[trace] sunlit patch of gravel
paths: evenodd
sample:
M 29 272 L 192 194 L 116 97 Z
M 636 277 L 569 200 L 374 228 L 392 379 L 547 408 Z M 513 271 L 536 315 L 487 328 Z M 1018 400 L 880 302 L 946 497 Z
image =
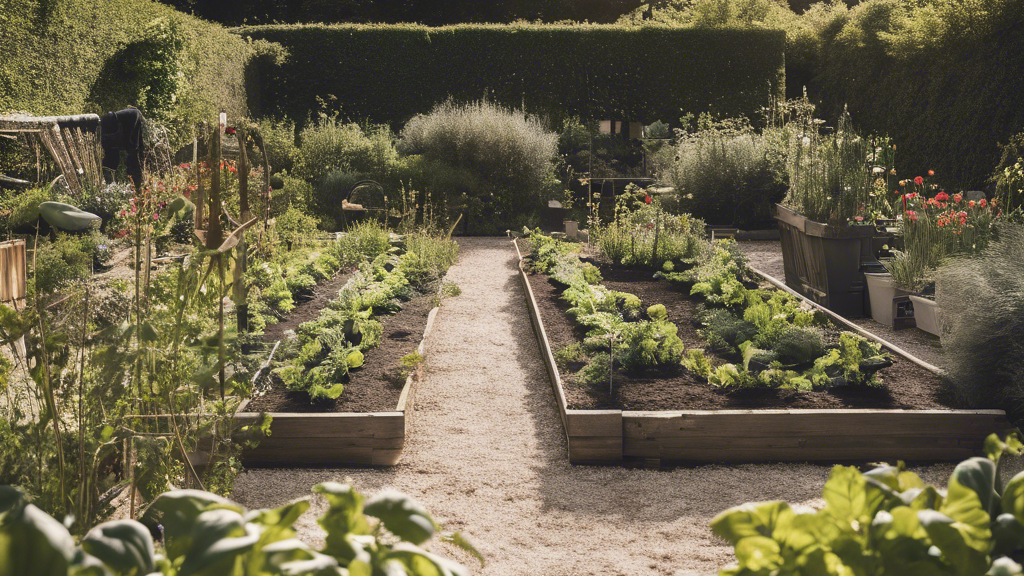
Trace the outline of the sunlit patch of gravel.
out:
M 711 534 L 707 524 L 719 511 L 745 502 L 780 499 L 811 508 L 821 507 L 820 492 L 831 466 L 804 464 L 744 465 L 713 465 L 660 471 L 617 467 L 573 466 L 567 463 L 566 444 L 555 401 L 530 321 L 513 250 L 506 238 L 461 238 L 461 257 L 448 276 L 462 288 L 462 295 L 444 302 L 426 346 L 427 376 L 418 388 L 412 430 L 400 465 L 389 469 L 251 470 L 237 480 L 233 497 L 250 508 L 271 507 L 308 495 L 313 484 L 349 479 L 367 495 L 391 486 L 418 499 L 446 528 L 467 533 L 488 560 L 482 569 L 466 554 L 445 544 L 433 544 L 433 549 L 471 566 L 478 575 L 668 575 L 713 574 L 732 559 L 732 550 Z M 318 497 L 298 523 L 301 538 L 312 544 L 322 544 L 322 533 L 315 521 L 327 505 Z M 928 482 L 944 485 L 953 465 L 942 464 L 913 468 Z

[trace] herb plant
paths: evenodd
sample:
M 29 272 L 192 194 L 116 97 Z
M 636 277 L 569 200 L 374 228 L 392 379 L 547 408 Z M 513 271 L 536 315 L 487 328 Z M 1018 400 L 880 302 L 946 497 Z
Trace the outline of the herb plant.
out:
M 350 486 L 331 482 L 317 485 L 313 490 L 327 499 L 328 509 L 318 522 L 327 533 L 324 545 L 319 551 L 297 540 L 293 525 L 311 505 L 307 498 L 274 509 L 248 510 L 220 496 L 197 490 L 176 490 L 157 496 L 140 520 L 109 521 L 91 528 L 77 544 L 65 526 L 32 504 L 23 491 L 0 485 L 0 573 L 63 576 L 90 574 L 118 576 L 137 576 L 156 573 L 168 576 L 215 574 L 229 576 L 310 576 L 370 574 L 402 574 L 410 576 L 459 576 L 469 574 L 465 568 L 419 547 L 436 536 L 471 553 L 483 563 L 483 557 L 459 533 L 439 533 L 440 528 L 423 507 L 405 495 L 387 490 L 367 499 Z

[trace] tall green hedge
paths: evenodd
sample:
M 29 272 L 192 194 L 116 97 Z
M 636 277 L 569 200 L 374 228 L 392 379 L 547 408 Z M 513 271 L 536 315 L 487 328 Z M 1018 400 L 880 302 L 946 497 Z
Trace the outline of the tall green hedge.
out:
M 183 14 L 151 0 L 5 0 L 0 6 L 0 111 L 25 111 L 42 116 L 111 111 L 131 105 L 169 125 L 177 144 L 190 137 L 188 126 L 198 119 L 211 118 L 220 108 L 235 116 L 246 113 L 246 64 L 258 51 L 250 43 L 218 26 Z
M 239 35 L 282 44 L 291 55 L 283 66 L 261 66 L 261 113 L 283 113 L 301 123 L 318 105 L 317 98 L 336 97 L 346 116 L 400 124 L 450 97 L 467 101 L 485 96 L 509 106 L 526 106 L 527 111 L 650 122 L 657 120 L 676 122 L 684 113 L 708 110 L 725 115 L 753 115 L 784 87 L 784 33 L 776 31 L 750 30 L 686 30 L 677 28 L 580 25 L 466 25 L 432 28 L 416 25 L 286 25 L 239 28 Z
M 1000 158 L 999 143 L 1006 144 L 1011 136 L 1024 130 L 1024 11 L 1019 22 L 1008 27 L 921 53 L 889 54 L 865 42 L 835 50 L 811 85 L 812 96 L 820 101 L 822 116 L 833 121 L 847 104 L 856 124 L 875 133 L 891 135 L 898 148 L 896 160 L 905 177 L 911 178 L 932 169 L 943 184 L 953 190 L 989 188 L 988 179 Z

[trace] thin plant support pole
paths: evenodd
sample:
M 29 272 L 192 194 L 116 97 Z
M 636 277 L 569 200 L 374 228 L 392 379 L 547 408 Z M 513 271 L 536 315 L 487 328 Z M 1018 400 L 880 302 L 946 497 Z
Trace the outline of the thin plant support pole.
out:
M 206 191 L 202 168 L 198 160 L 199 156 L 198 147 L 198 138 L 197 138 L 194 153 L 194 165 L 197 181 L 197 195 L 195 201 L 195 206 L 194 229 L 199 230 L 204 230 L 205 206 L 205 199 Z M 206 126 L 204 122 L 201 128 L 203 134 L 206 134 Z
M 80 471 L 79 488 L 78 517 L 84 521 L 87 517 L 87 492 L 88 476 L 86 472 L 85 457 L 85 444 L 84 433 L 85 429 L 84 412 L 84 376 L 86 349 L 86 340 L 88 332 L 90 286 L 87 281 L 86 285 L 81 334 L 81 347 L 79 364 L 78 387 L 78 408 L 79 462 Z
M 134 302 L 134 336 L 136 348 L 136 357 L 133 372 L 133 377 L 136 383 L 138 395 L 136 399 L 137 410 L 142 397 L 141 366 L 141 341 L 139 337 L 139 332 L 141 324 L 141 295 L 142 235 L 141 231 L 142 197 L 136 187 L 135 222 L 135 249 L 134 272 L 135 287 Z
M 260 230 L 257 243 L 257 251 L 261 253 L 263 245 L 263 239 L 268 227 L 271 214 L 272 192 L 270 182 L 270 171 L 271 169 L 265 143 L 261 133 L 258 128 L 254 128 L 252 135 L 255 145 L 259 148 L 261 152 L 263 172 L 263 192 L 266 196 L 266 201 L 263 225 Z
M 209 221 L 206 246 L 209 249 L 217 249 L 223 241 L 223 232 L 220 220 L 221 194 L 221 163 L 222 159 L 221 140 L 221 129 L 219 124 L 212 137 L 211 163 L 212 167 L 212 176 L 211 180 Z
M 609 349 L 609 396 L 613 395 L 613 385 L 614 363 L 614 344 L 615 336 L 613 331 L 609 337 L 610 348 Z
M 224 306 L 225 280 L 224 259 L 225 255 L 222 253 L 217 255 L 219 276 L 220 280 L 219 301 L 219 311 L 218 322 L 219 326 L 218 341 L 218 357 L 219 379 L 221 401 L 225 401 L 225 371 L 226 357 L 225 342 L 224 319 Z
M 658 261 L 657 257 L 660 232 L 660 210 L 656 210 L 655 217 L 655 232 L 653 248 L 652 253 L 652 264 L 657 265 Z
M 50 377 L 50 369 L 46 344 L 46 333 L 44 323 L 44 309 L 37 290 L 35 296 L 37 309 L 40 347 L 40 356 L 39 361 L 42 365 L 43 391 L 48 409 L 52 417 L 56 441 L 56 448 L 58 459 L 59 484 L 61 497 L 60 501 L 62 506 L 66 505 L 65 470 L 65 462 L 64 451 L 60 426 L 60 416 L 57 409 L 54 393 L 52 389 Z M 36 263 L 38 248 L 39 225 L 37 219 L 36 236 L 33 253 L 33 269 L 36 269 Z
M 239 333 L 248 333 L 248 291 L 245 285 L 244 277 L 247 270 L 247 250 L 244 231 L 240 237 L 237 249 L 237 260 L 233 275 L 233 284 L 235 300 L 237 329 Z M 240 218 L 241 222 L 248 222 L 251 218 L 251 213 L 248 196 L 248 181 L 250 168 L 247 151 L 247 135 L 244 126 L 236 129 L 240 147 L 240 151 L 238 171 Z

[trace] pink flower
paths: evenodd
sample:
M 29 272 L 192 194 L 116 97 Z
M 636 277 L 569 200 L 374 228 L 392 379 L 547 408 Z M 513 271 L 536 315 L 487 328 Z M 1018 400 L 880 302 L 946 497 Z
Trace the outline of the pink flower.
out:
M 914 178 L 914 183 L 920 186 L 921 184 L 922 186 L 924 182 L 923 177 L 919 176 L 918 176 Z
M 154 221 L 158 220 L 159 218 L 159 213 L 154 213 L 153 217 Z
M 917 221 L 918 217 L 915 211 L 907 211 L 906 213 L 910 221 Z
M 953 197 L 954 202 L 958 203 L 962 201 L 962 194 L 956 193 L 958 194 L 954 194 Z
M 855 215 L 854 220 L 858 222 L 861 222 L 865 219 L 861 216 L 856 216 Z
M 948 201 L 949 197 L 949 196 L 946 192 L 942 191 L 940 191 L 935 197 L 936 201 L 943 202 Z
M 979 205 L 983 208 L 985 208 L 987 205 L 987 200 L 983 198 L 979 201 Z

